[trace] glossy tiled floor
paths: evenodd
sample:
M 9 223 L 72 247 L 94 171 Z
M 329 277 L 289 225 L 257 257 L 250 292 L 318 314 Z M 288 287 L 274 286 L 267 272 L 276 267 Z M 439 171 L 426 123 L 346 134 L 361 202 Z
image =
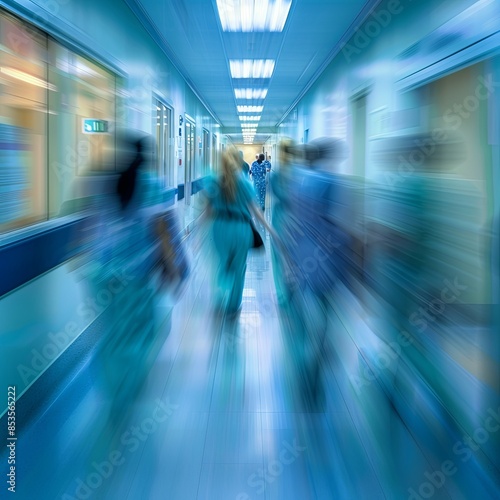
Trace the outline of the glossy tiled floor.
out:
M 370 345 L 370 331 L 363 319 L 363 310 L 345 289 L 339 293 L 330 317 L 325 357 L 321 367 L 321 384 L 325 395 L 319 404 L 311 406 L 301 390 L 286 331 L 282 327 L 272 277 L 269 238 L 264 253 L 249 256 L 242 312 L 235 324 L 222 321 L 212 312 L 210 298 L 211 280 L 204 256 L 194 257 L 189 287 L 173 308 L 165 299 L 157 310 L 167 316 L 159 335 L 162 343 L 143 388 L 130 406 L 109 416 L 110 395 L 100 389 L 98 363 L 91 362 L 37 424 L 20 439 L 18 450 L 23 466 L 18 475 L 18 499 L 147 499 L 274 500 L 411 498 L 410 488 L 418 489 L 425 477 L 423 472 L 436 470 L 400 419 L 377 379 L 360 391 L 353 388 L 349 365 L 364 362 L 359 350 Z M 471 498 L 450 480 L 444 487 L 433 486 L 433 498 Z M 490 492 L 481 489 L 478 477 L 478 498 L 490 498 Z

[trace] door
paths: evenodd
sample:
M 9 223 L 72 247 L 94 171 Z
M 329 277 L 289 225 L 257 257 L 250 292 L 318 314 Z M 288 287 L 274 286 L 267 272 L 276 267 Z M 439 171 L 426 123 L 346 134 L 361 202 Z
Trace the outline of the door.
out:
M 196 140 L 196 128 L 194 122 L 186 118 L 185 133 L 185 203 L 189 206 L 192 189 L 191 187 L 194 173 Z
M 156 159 L 157 173 L 164 186 L 174 186 L 174 177 L 172 155 L 172 110 L 158 99 L 154 99 L 156 111 Z

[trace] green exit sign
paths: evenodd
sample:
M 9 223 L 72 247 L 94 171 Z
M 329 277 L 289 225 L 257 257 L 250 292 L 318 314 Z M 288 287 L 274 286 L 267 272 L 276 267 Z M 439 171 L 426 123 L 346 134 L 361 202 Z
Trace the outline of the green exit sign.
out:
M 108 133 L 108 121 L 104 120 L 96 119 L 83 119 L 83 133 L 90 134 Z

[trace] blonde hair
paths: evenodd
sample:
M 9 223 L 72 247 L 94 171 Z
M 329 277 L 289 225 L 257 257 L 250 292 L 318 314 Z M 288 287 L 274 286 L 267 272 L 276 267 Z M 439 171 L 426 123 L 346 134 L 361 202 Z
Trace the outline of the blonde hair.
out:
M 221 163 L 221 180 L 220 184 L 222 193 L 227 201 L 233 201 L 236 199 L 237 181 L 238 176 L 241 172 L 241 158 L 236 148 L 230 147 L 223 152 Z

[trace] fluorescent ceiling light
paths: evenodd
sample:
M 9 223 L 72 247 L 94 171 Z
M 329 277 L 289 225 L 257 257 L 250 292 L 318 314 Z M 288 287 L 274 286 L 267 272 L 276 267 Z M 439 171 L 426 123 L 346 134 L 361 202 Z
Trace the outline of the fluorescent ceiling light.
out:
M 24 72 L 13 68 L 7 67 L 0 67 L 0 72 L 7 75 L 24 82 L 40 87 L 48 89 L 53 91 L 57 91 L 57 87 L 55 85 L 51 84 L 44 80 Z
M 237 111 L 241 113 L 241 112 L 245 112 L 260 113 L 263 111 L 263 106 L 248 106 L 240 105 L 242 106 L 237 106 Z
M 275 61 L 271 59 L 245 59 L 241 60 L 229 60 L 231 75 L 234 78 L 270 78 L 274 70 Z
M 291 6 L 292 0 L 216 0 L 219 15 L 223 31 L 236 32 L 282 32 Z
M 261 117 L 259 116 L 239 116 L 240 121 L 259 121 Z
M 267 89 L 244 88 L 237 88 L 233 91 L 235 91 L 235 97 L 238 99 L 264 99 L 267 95 Z

